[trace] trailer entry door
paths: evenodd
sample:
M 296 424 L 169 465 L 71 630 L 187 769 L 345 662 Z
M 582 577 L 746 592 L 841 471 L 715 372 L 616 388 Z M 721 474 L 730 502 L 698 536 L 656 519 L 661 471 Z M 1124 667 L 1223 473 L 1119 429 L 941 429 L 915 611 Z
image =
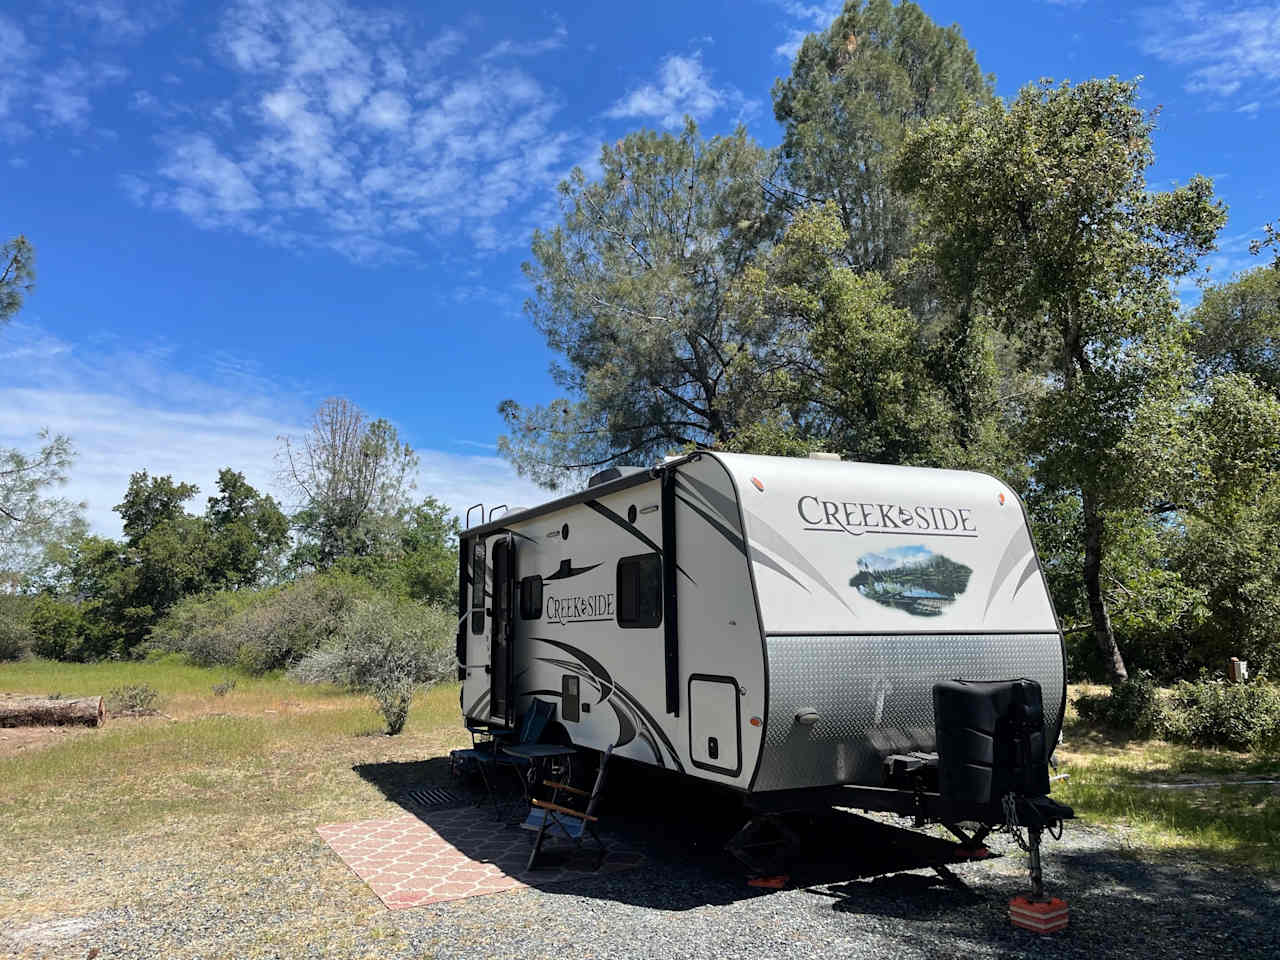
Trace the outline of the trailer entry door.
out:
M 514 662 L 513 617 L 515 576 L 514 539 L 510 533 L 495 541 L 492 555 L 493 585 L 491 636 L 490 719 L 511 729 L 515 724 L 515 697 L 513 687 Z

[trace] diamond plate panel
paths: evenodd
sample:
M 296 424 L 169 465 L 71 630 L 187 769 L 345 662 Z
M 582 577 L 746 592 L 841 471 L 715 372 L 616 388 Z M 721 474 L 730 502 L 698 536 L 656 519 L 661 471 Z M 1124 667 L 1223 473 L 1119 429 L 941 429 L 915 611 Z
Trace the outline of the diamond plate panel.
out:
M 769 636 L 767 642 L 769 669 L 769 712 L 763 756 L 753 790 L 761 791 L 847 783 L 877 786 L 881 783 L 881 759 L 889 753 L 935 750 L 932 685 L 943 679 L 995 680 L 1027 677 L 1041 683 L 1048 744 L 1056 744 L 1065 680 L 1062 650 L 1058 634 L 994 635 L 934 635 L 826 636 Z M 816 710 L 820 719 L 810 728 L 797 723 L 794 717 L 803 707 Z

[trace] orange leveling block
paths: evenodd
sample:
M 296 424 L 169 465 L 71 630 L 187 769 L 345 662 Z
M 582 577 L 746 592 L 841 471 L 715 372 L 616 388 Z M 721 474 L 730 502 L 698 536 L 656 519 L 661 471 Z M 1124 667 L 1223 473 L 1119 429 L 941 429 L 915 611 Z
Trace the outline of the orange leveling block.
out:
M 1028 841 L 1025 846 L 1030 858 L 1030 869 L 1033 891 L 1030 896 L 1016 896 L 1010 900 L 1009 911 L 1010 920 L 1015 926 L 1042 934 L 1057 932 L 1065 929 L 1068 924 L 1068 908 L 1066 903 L 1058 898 L 1045 896 L 1040 853 L 1042 830 L 1039 826 L 1031 826 L 1028 830 Z M 1015 827 L 1014 836 L 1023 846 Z
M 1015 840 L 1028 852 L 1030 861 L 1030 875 L 1033 891 L 1029 896 L 1016 896 L 1009 901 L 1009 917 L 1014 926 L 1041 934 L 1063 931 L 1068 926 L 1068 906 L 1063 900 L 1045 895 L 1041 859 L 1041 842 L 1043 830 L 1039 825 L 1029 825 L 1027 841 L 1023 842 L 1016 827 L 1011 827 Z
M 1016 896 L 1009 901 L 1009 915 L 1013 925 L 1038 933 L 1050 933 L 1060 931 L 1068 926 L 1068 905 L 1060 899 L 1034 900 L 1024 896 Z

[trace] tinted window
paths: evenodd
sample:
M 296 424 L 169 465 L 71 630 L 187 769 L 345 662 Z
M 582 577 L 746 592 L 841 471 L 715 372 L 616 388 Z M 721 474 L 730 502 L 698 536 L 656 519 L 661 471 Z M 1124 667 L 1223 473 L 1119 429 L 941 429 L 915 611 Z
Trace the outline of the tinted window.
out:
M 655 553 L 620 559 L 617 566 L 617 621 L 620 627 L 649 628 L 659 626 L 662 618 L 662 577 L 661 556 Z
M 520 582 L 520 589 L 519 612 L 522 620 L 535 620 L 541 618 L 543 603 L 543 582 L 541 576 L 535 575 L 523 578 Z
M 477 541 L 473 547 L 472 572 L 472 607 L 471 627 L 473 633 L 480 633 L 484 632 L 485 608 L 485 580 L 486 568 L 485 549 L 482 541 Z

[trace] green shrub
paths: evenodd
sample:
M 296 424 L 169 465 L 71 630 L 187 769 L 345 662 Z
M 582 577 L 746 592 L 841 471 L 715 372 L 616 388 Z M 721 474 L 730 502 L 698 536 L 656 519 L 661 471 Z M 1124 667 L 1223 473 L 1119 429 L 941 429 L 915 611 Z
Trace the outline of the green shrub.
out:
M 314 576 L 298 582 L 272 594 L 267 602 L 255 604 L 235 616 L 227 626 L 230 642 L 235 648 L 235 664 L 250 672 L 259 673 L 288 666 L 307 652 L 325 643 L 336 634 L 340 626 L 343 612 L 352 601 L 355 593 L 346 581 Z
M 158 691 L 147 684 L 133 684 L 111 689 L 104 700 L 108 711 L 115 715 L 131 714 L 136 715 L 152 714 L 157 713 Z
M 1076 709 L 1081 718 L 1092 724 L 1112 730 L 1130 733 L 1140 736 L 1156 736 L 1162 733 L 1164 725 L 1162 706 L 1154 679 L 1148 671 L 1139 671 L 1128 679 L 1116 685 L 1106 694 L 1080 696 L 1075 703 Z
M 1161 737 L 1200 746 L 1221 747 L 1243 751 L 1280 743 L 1280 687 L 1266 682 L 1231 684 L 1216 680 L 1182 681 L 1162 696 L 1149 673 L 1143 671 L 1115 687 L 1108 694 L 1078 697 L 1075 705 L 1080 717 L 1087 722 L 1108 729 L 1145 737 Z
M 453 644 L 456 616 L 441 606 L 379 596 L 356 601 L 345 613 L 339 630 L 330 642 L 302 657 L 290 670 L 289 676 L 304 683 L 330 683 L 371 694 L 377 701 L 391 734 L 396 734 L 403 728 L 414 691 L 421 684 L 431 684 L 451 675 L 456 665 Z
M 178 602 L 151 630 L 148 646 L 153 650 L 184 652 L 194 664 L 202 667 L 235 663 L 237 651 L 228 628 L 234 617 L 257 603 L 268 602 L 270 591 L 222 591 L 214 594 L 189 596 Z
M 150 643 L 158 648 L 186 653 L 196 664 L 237 666 L 255 674 L 289 666 L 308 652 L 325 645 L 339 634 L 347 612 L 357 600 L 377 596 L 372 585 L 343 572 L 314 575 L 284 587 L 261 591 L 229 591 L 181 600 L 152 630 Z
M 223 697 L 235 689 L 237 684 L 236 678 L 228 677 L 227 679 L 212 686 L 212 694 L 217 697 Z
M 395 661 L 396 672 L 407 673 L 415 683 L 434 683 L 449 676 L 456 666 L 453 642 L 456 617 L 444 607 L 386 597 L 374 597 L 357 601 L 347 613 L 337 634 L 331 642 L 301 658 L 289 671 L 289 675 L 300 682 L 333 684 L 351 689 L 370 691 L 386 673 L 389 661 Z
M 28 613 L 27 622 L 30 633 L 32 653 L 47 659 L 80 661 L 91 658 L 96 654 L 92 644 L 86 642 L 89 632 L 79 605 L 71 601 L 59 599 L 46 594 L 40 594 L 33 598 Z
M 402 731 L 406 723 L 414 692 L 418 685 L 413 677 L 410 664 L 404 660 L 397 662 L 394 658 L 384 666 L 373 686 L 371 692 L 387 725 L 387 734 L 396 735 Z
M 0 661 L 21 659 L 31 652 L 33 640 L 29 619 L 29 610 L 32 598 L 18 595 L 0 595 Z
M 1175 685 L 1163 703 L 1165 735 L 1171 739 L 1202 746 L 1219 746 L 1237 750 L 1251 750 L 1280 741 L 1280 687 L 1264 682 L 1233 684 L 1218 681 L 1202 680 L 1195 682 L 1184 681 Z

